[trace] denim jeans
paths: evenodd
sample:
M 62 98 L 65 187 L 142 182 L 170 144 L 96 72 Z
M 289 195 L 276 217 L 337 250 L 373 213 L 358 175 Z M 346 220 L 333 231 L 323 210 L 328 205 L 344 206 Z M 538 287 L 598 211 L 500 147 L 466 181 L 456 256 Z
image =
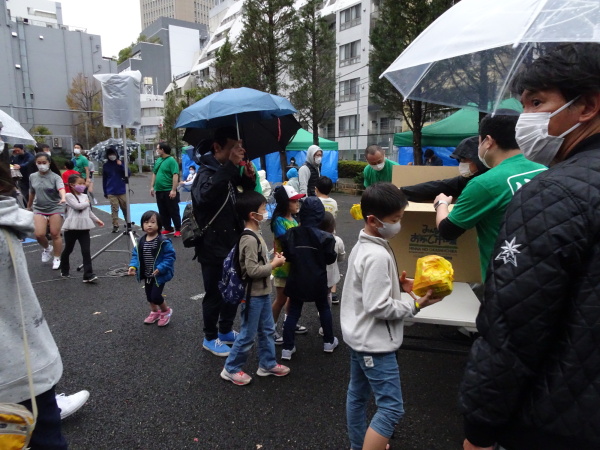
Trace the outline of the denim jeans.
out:
M 350 379 L 347 396 L 346 408 L 348 432 L 352 449 L 357 450 L 363 448 L 363 443 L 367 428 L 366 408 L 371 392 L 374 393 L 377 410 L 371 421 L 369 426 L 379 434 L 388 438 L 392 436 L 395 426 L 404 413 L 400 380 L 400 375 L 395 352 L 389 353 L 364 353 L 351 350 L 351 358 Z
M 213 264 L 208 264 L 202 263 L 202 274 L 205 293 L 202 303 L 203 320 L 204 324 L 203 330 L 206 338 L 209 341 L 217 339 L 219 333 L 224 334 L 231 333 L 238 306 L 224 302 L 221 294 L 218 288 L 218 282 L 222 279 L 223 263 L 223 259 Z
M 295 332 L 296 326 L 301 316 L 303 306 L 304 302 L 291 297 L 289 303 L 289 310 L 283 328 L 283 349 L 292 350 L 295 344 Z M 323 336 L 324 343 L 333 343 L 334 341 L 332 316 L 328 298 L 324 297 L 315 301 L 315 305 L 319 313 L 320 320 L 324 335 Z
M 251 297 L 249 303 L 243 303 L 241 310 L 241 329 L 233 345 L 225 363 L 225 369 L 230 373 L 236 373 L 240 371 L 246 362 L 257 335 L 258 335 L 258 345 L 259 367 L 268 370 L 276 366 L 274 337 L 275 327 L 271 305 L 271 300 L 269 295 Z

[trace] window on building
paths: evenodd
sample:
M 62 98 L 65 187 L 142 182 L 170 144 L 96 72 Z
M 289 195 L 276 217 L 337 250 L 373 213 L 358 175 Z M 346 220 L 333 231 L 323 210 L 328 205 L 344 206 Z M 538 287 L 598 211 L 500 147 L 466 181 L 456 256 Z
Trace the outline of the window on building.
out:
M 361 41 L 357 40 L 348 44 L 342 45 L 339 48 L 339 66 L 342 67 L 360 62 L 360 45 Z
M 340 31 L 359 25 L 361 22 L 361 3 L 341 11 L 340 14 Z
M 359 91 L 359 86 L 360 78 L 354 78 L 356 79 L 347 80 L 339 82 L 339 102 L 355 101 L 358 97 Z
M 339 116 L 339 137 L 348 136 L 352 136 L 356 135 L 358 130 L 357 122 L 357 115 L 351 115 L 347 116 Z
M 336 138 L 335 137 L 335 124 L 333 121 L 332 123 L 328 123 L 325 127 L 324 132 L 325 130 L 325 138 L 330 139 Z

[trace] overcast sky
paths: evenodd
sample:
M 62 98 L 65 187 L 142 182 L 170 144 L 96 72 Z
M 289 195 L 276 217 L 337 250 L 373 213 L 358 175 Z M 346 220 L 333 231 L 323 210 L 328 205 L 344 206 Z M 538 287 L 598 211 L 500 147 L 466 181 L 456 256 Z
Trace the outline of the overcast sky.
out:
M 63 21 L 64 25 L 86 28 L 88 33 L 101 36 L 102 48 L 102 55 L 109 57 L 116 56 L 120 50 L 135 41 L 141 32 L 140 5 L 139 0 L 59 0 L 62 5 Z

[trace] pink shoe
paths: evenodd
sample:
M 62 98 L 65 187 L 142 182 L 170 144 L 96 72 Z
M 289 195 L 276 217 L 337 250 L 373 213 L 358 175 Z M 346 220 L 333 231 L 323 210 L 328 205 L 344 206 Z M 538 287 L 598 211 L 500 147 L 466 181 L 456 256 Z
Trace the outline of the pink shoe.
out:
M 243 371 L 236 373 L 230 373 L 224 368 L 220 375 L 222 379 L 229 381 L 237 385 L 245 385 L 249 383 L 253 379 Z
M 256 374 L 259 376 L 270 376 L 268 375 L 283 376 L 288 375 L 290 371 L 290 368 L 284 365 L 278 364 L 276 364 L 273 368 L 269 369 L 265 369 L 261 367 L 258 369 Z
M 160 311 L 151 311 L 149 315 L 145 318 L 144 323 L 147 324 L 152 324 L 159 320 L 160 318 Z
M 159 327 L 163 327 L 167 325 L 170 321 L 170 320 L 172 313 L 172 309 L 170 308 L 165 312 L 160 312 L 160 317 L 158 321 L 158 325 Z

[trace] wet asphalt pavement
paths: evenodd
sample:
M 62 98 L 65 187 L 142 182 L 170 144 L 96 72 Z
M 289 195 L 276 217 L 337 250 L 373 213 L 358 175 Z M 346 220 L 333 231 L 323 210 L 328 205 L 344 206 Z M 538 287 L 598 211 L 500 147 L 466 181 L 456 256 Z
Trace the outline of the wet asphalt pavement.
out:
M 309 304 L 305 306 L 301 323 L 309 328 L 308 334 L 297 336 L 297 351 L 289 363 L 291 374 L 283 378 L 254 376 L 257 368 L 256 353 L 252 354 L 245 369 L 254 379 L 248 386 L 236 386 L 218 377 L 225 360 L 201 349 L 202 334 L 201 299 L 203 292 L 200 264 L 192 260 L 193 250 L 184 248 L 180 240 L 172 238 L 177 254 L 175 277 L 165 288 L 166 299 L 174 311 L 170 325 L 164 328 L 143 324 L 148 308 L 142 288 L 133 277 L 119 277 L 129 262 L 128 240 L 122 237 L 113 249 L 126 251 L 104 253 L 92 262 L 99 281 L 93 285 L 82 284 L 81 273 L 72 271 L 72 278 L 64 280 L 47 264 L 41 263 L 40 248 L 36 243 L 23 245 L 29 264 L 30 276 L 63 359 L 64 373 L 56 392 L 72 393 L 85 388 L 91 393 L 88 403 L 78 412 L 64 421 L 63 429 L 72 449 L 349 449 L 345 421 L 345 399 L 349 376 L 349 353 L 342 341 L 339 323 L 339 305 L 333 305 L 334 330 L 341 343 L 333 354 L 323 353 L 316 308 Z M 466 357 L 462 355 L 405 350 L 398 353 L 406 412 L 391 443 L 391 449 L 462 449 L 462 421 L 457 408 L 457 391 Z M 352 219 L 348 210 L 360 197 L 342 194 L 333 194 L 339 205 L 337 232 L 345 242 L 348 256 L 356 240 L 362 223 Z M 468 348 L 454 329 L 430 325 L 416 325 L 405 329 L 406 334 L 445 339 L 444 346 L 453 349 Z M 96 214 L 108 225 L 92 230 L 92 253 L 116 237 L 111 231 L 109 214 L 96 210 Z M 152 202 L 149 192 L 150 176 L 131 177 L 132 203 Z M 71 258 L 72 268 L 82 260 L 77 246 Z M 96 196 L 101 204 L 107 204 L 101 193 L 101 183 L 96 182 Z M 267 243 L 272 242 L 272 236 L 266 225 L 264 229 Z M 346 263 L 339 268 L 345 273 Z

